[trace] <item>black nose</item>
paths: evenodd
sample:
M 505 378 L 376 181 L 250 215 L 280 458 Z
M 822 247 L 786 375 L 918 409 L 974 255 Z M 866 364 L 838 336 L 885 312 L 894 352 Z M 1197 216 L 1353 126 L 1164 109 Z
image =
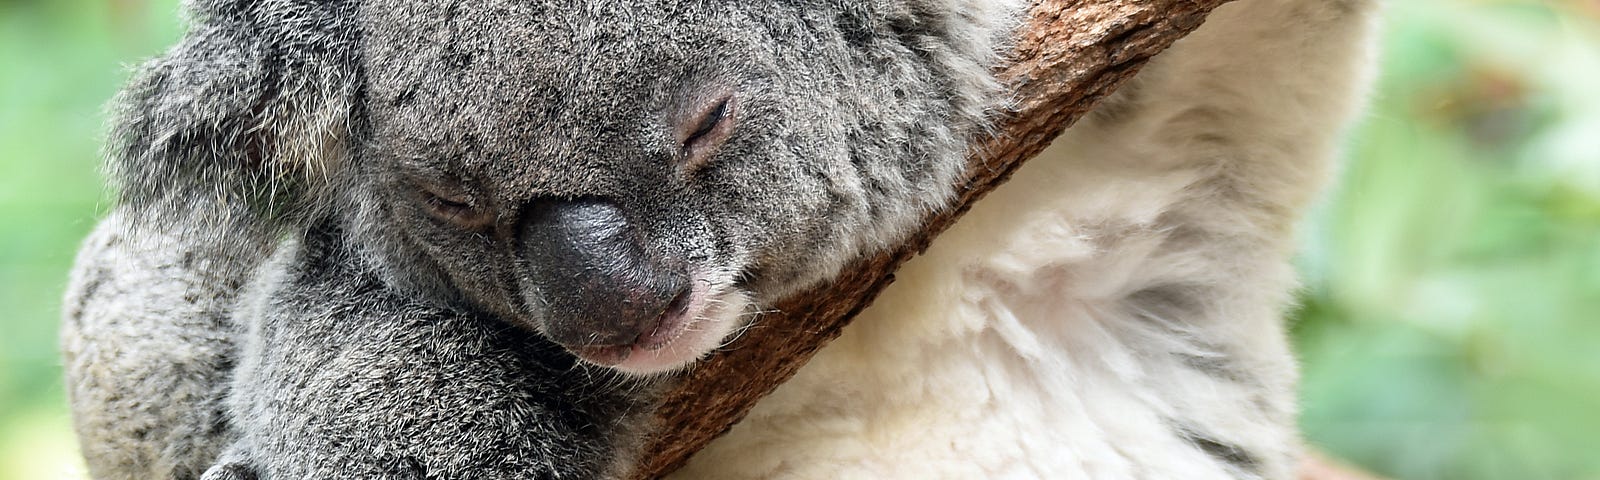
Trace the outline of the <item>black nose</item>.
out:
M 688 291 L 687 273 L 682 263 L 650 256 L 620 209 L 609 201 L 585 200 L 545 202 L 533 207 L 523 222 L 522 243 L 536 292 L 529 292 L 527 300 L 543 316 L 539 320 L 545 335 L 568 348 L 632 345 L 658 327 L 664 314 L 681 304 Z

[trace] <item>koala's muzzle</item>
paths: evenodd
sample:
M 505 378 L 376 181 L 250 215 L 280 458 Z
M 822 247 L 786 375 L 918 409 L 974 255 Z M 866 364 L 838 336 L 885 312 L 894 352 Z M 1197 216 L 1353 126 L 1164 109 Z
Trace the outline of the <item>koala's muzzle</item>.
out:
M 690 291 L 685 264 L 649 255 L 619 208 L 603 200 L 546 201 L 532 209 L 521 228 L 524 253 L 536 290 L 527 300 L 535 311 L 541 312 L 540 327 L 551 339 L 591 362 L 610 365 L 625 360 L 634 347 L 652 348 L 672 339 L 662 337 L 663 331 L 676 330 Z

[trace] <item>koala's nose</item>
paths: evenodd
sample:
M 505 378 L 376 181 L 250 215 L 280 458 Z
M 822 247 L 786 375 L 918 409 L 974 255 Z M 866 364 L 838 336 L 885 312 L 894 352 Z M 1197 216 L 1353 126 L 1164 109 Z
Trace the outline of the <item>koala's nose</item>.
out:
M 597 348 L 633 345 L 659 327 L 663 316 L 683 302 L 689 291 L 686 271 L 681 262 L 670 262 L 647 255 L 640 238 L 617 206 L 605 200 L 584 200 L 544 202 L 532 208 L 522 225 L 522 242 L 532 281 L 537 288 L 526 300 L 544 314 L 540 320 L 546 336 L 568 348 L 593 351 Z

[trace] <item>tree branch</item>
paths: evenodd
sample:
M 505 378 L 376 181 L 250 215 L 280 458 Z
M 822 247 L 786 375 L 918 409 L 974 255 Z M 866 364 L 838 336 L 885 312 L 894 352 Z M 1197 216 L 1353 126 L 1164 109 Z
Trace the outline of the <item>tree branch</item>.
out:
M 975 147 L 953 207 L 925 218 L 922 230 L 897 248 L 853 263 L 838 279 L 775 306 L 780 313 L 764 315 L 759 323 L 731 346 L 684 375 L 665 397 L 657 414 L 661 429 L 644 449 L 636 479 L 658 478 L 680 467 L 689 457 L 740 420 L 756 402 L 792 376 L 819 349 L 840 334 L 842 328 L 893 280 L 893 272 L 967 211 L 973 203 L 1006 180 L 1022 162 L 1043 150 L 1055 137 L 1140 68 L 1151 57 L 1200 25 L 1210 10 L 1229 0 L 1033 0 L 1026 26 L 1021 30 L 1011 63 L 998 72 L 1014 93 L 1017 108 L 997 125 L 997 134 Z

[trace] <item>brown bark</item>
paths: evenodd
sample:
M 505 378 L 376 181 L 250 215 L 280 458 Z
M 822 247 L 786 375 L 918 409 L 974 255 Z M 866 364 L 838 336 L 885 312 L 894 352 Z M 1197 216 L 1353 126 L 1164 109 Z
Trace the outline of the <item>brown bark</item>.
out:
M 1033 0 L 1027 25 L 1021 30 L 1011 63 L 998 73 L 1014 92 L 1017 108 L 999 122 L 996 135 L 980 143 L 971 156 L 954 206 L 925 219 L 922 230 L 897 248 L 856 262 L 831 284 L 821 286 L 775 306 L 779 313 L 767 314 L 734 344 L 690 372 L 667 395 L 657 414 L 662 428 L 644 450 L 636 478 L 657 478 L 677 469 L 692 455 L 743 417 L 757 401 L 793 375 L 817 350 L 827 343 L 893 279 L 893 272 L 967 211 L 974 202 L 1005 181 L 1021 163 L 1044 149 L 1050 141 L 1140 68 L 1151 57 L 1200 25 L 1210 10 L 1229 0 Z

